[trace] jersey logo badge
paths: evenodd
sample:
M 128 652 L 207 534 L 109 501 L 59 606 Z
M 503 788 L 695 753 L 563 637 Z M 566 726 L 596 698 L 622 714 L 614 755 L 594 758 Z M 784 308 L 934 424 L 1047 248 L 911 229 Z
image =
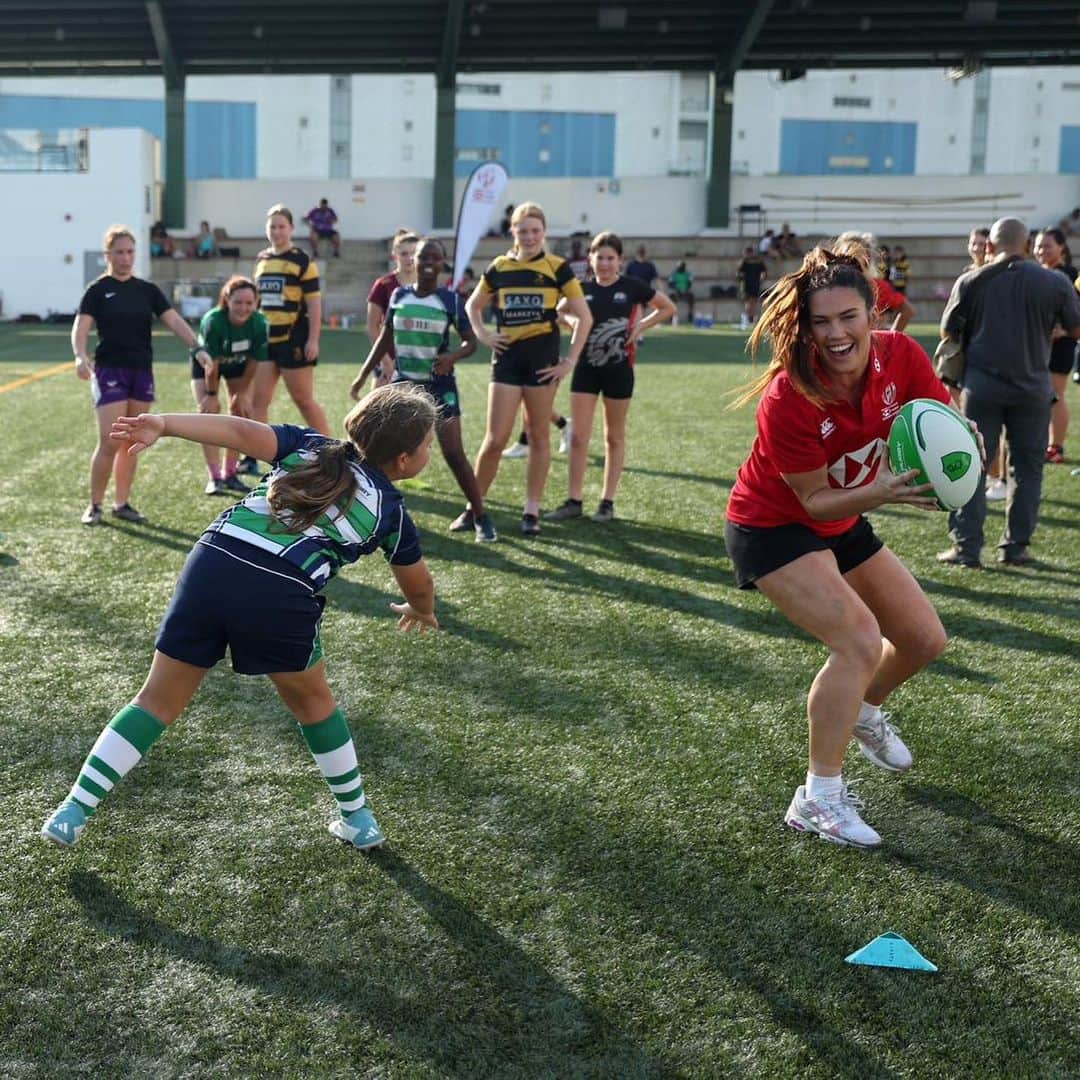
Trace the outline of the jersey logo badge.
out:
M 114 292 L 110 293 L 105 293 L 105 299 L 109 299 L 114 297 L 117 294 Z
M 882 439 L 878 438 L 873 440 L 860 449 L 844 454 L 829 466 L 828 474 L 834 486 L 847 489 L 861 487 L 874 479 L 885 456 L 887 445 Z
M 822 422 L 820 427 L 821 437 L 824 439 L 835 431 L 836 425 L 831 417 L 826 417 Z
M 613 296 L 613 301 L 621 303 L 627 301 L 627 295 L 623 292 L 616 292 Z
M 883 395 L 883 400 L 884 406 L 882 410 L 882 417 L 883 421 L 889 421 L 899 413 L 901 407 L 897 402 L 897 391 L 894 383 L 890 382 L 885 388 Z
M 541 286 L 545 285 L 547 281 L 543 274 L 537 272 L 534 276 L 534 284 Z

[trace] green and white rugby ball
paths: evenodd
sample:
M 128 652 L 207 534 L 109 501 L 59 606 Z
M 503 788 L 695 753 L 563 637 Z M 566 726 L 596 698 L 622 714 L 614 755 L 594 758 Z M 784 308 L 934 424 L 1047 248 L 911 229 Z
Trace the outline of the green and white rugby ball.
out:
M 912 480 L 913 485 L 930 484 L 942 508 L 953 510 L 963 507 L 974 495 L 981 478 L 982 470 L 977 441 L 966 420 L 952 409 L 933 399 L 916 399 L 904 405 L 892 424 L 888 440 L 891 469 L 897 474 L 919 468 L 919 475 Z

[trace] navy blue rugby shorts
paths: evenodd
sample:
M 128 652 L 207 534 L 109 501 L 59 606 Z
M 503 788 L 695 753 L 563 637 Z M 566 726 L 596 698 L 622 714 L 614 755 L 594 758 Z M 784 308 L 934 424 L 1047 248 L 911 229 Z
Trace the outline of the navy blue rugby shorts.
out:
M 199 541 L 188 556 L 158 633 L 155 648 L 173 659 L 202 668 L 211 668 L 230 651 L 234 672 L 253 675 L 302 671 L 316 664 L 322 656 L 319 626 L 326 599 L 297 577 L 265 569 L 255 561 L 262 553 L 253 548 L 253 561 L 247 563 L 242 556 Z

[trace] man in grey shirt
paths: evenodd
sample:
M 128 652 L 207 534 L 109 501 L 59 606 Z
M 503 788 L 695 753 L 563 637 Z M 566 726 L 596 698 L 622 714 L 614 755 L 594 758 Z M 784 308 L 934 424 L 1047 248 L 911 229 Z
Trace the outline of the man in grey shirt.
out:
M 993 224 L 987 246 L 989 261 L 982 267 L 963 274 L 955 283 L 941 320 L 941 336 L 962 343 L 966 360 L 959 403 L 962 413 L 976 423 L 984 438 L 987 460 L 994 461 L 1003 427 L 1008 441 L 1010 479 L 1006 505 L 1006 528 L 999 545 L 998 561 L 1019 566 L 1032 562 L 1029 545 L 1037 523 L 1052 392 L 1049 369 L 1052 328 L 1059 323 L 1073 338 L 1080 338 L 1080 297 L 1063 274 L 1047 270 L 1024 257 L 1028 240 L 1027 226 L 1017 219 L 1003 218 Z M 980 567 L 986 511 L 985 489 L 980 483 L 971 502 L 948 518 L 954 546 L 938 555 L 940 562 L 972 568 Z

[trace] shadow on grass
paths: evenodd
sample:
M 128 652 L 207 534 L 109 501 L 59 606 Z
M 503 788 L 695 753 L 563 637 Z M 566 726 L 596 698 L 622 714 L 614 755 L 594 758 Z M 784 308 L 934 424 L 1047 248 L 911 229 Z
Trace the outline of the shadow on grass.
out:
M 202 533 L 191 533 L 148 521 L 140 525 L 125 523 L 119 520 L 110 520 L 104 517 L 100 525 L 136 540 L 188 554 Z
M 1027 592 L 1021 596 L 1014 592 L 1002 592 L 984 588 L 966 586 L 953 582 L 945 582 L 925 578 L 920 584 L 927 593 L 949 596 L 967 602 L 980 603 L 1012 611 L 1021 606 L 1025 613 L 1032 614 L 1036 613 L 1076 621 L 1080 620 L 1080 602 L 1063 597 L 1059 600 L 1051 600 Z M 1042 581 L 1041 574 L 1036 580 Z
M 1080 904 L 1076 892 L 1077 868 L 1080 864 L 1080 847 L 1041 836 L 1014 821 L 989 811 L 974 800 L 958 792 L 937 786 L 905 784 L 899 791 L 908 802 L 953 820 L 954 827 L 936 828 L 921 839 L 919 850 L 891 844 L 882 851 L 885 859 L 915 868 L 934 878 L 952 882 L 1058 926 L 1072 936 L 1080 932 Z M 1014 841 L 1021 858 L 1004 851 L 999 838 L 987 836 L 982 830 L 992 830 Z M 1030 863 L 1021 874 L 1019 863 Z M 957 838 L 957 828 L 968 836 Z M 987 857 L 992 850 L 997 857 Z
M 4 553 L 5 554 L 0 554 L 0 568 L 14 567 L 20 564 L 18 558 L 12 555 Z
M 734 485 L 734 479 L 721 476 L 714 476 L 674 471 L 651 469 L 646 467 L 626 465 L 622 472 L 680 481 L 690 481 L 717 486 L 729 491 Z M 601 465 L 603 464 L 603 458 L 598 458 L 595 463 Z
M 431 1000 L 444 1000 L 447 1008 L 439 1013 L 418 1009 L 415 996 L 402 997 L 395 989 L 393 974 L 381 978 L 362 941 L 352 942 L 354 959 L 326 965 L 302 957 L 250 950 L 177 929 L 130 903 L 96 872 L 73 871 L 68 886 L 88 922 L 103 935 L 157 950 L 185 962 L 199 965 L 275 999 L 291 999 L 302 1007 L 321 1002 L 358 1016 L 406 1050 L 426 1058 L 432 1066 L 461 1075 L 486 1075 L 515 1066 L 535 1075 L 559 1052 L 568 1075 L 662 1076 L 670 1073 L 664 1062 L 627 1038 L 610 1019 L 566 988 L 550 972 L 449 893 L 433 884 L 394 852 L 384 849 L 369 858 L 414 900 L 441 929 L 452 946 L 453 966 L 419 973 L 431 983 Z M 471 994 L 446 994 L 445 988 L 466 983 L 482 988 Z

